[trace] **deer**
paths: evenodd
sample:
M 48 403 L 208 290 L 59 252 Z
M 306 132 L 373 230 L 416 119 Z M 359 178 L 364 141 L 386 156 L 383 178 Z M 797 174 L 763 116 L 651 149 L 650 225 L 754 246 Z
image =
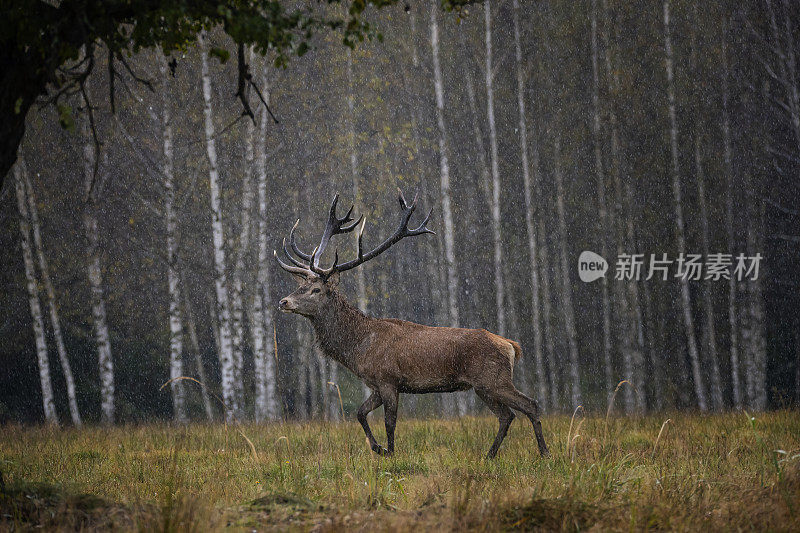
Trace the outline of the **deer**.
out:
M 381 455 L 394 454 L 399 394 L 441 393 L 472 390 L 499 419 L 499 430 L 486 457 L 494 459 L 515 416 L 514 411 L 523 413 L 532 423 L 541 457 L 550 456 L 542 431 L 539 403 L 518 390 L 512 381 L 514 366 L 523 357 L 519 343 L 481 329 L 428 326 L 394 318 L 380 318 L 369 316 L 348 302 L 339 289 L 340 274 L 372 260 L 403 239 L 435 232 L 427 227 L 433 208 L 415 229 L 408 228 L 417 204 L 417 195 L 409 205 L 398 188 L 401 213 L 399 225 L 391 235 L 370 251 L 364 252 L 362 242 L 366 220 L 363 214 L 354 220 L 353 205 L 341 219 L 337 213 L 338 194 L 334 196 L 321 239 L 311 253 L 303 251 L 294 234 L 301 220 L 296 221 L 289 234 L 290 254 L 285 237 L 282 246 L 288 263 L 274 251 L 273 255 L 282 269 L 290 273 L 298 284 L 296 290 L 279 301 L 278 308 L 281 312 L 297 314 L 310 320 L 316 335 L 316 340 L 323 354 L 349 370 L 369 388 L 370 394 L 357 411 L 357 419 L 364 431 L 372 452 Z M 320 260 L 332 237 L 356 231 L 356 258 L 340 263 L 337 248 L 331 267 L 320 266 Z M 366 415 L 383 405 L 387 447 L 379 445 L 370 428 Z

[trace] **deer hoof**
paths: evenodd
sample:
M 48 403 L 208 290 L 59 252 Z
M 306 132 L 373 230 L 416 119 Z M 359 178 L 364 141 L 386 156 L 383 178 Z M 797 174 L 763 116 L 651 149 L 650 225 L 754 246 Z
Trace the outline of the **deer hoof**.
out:
M 372 451 L 377 454 L 382 456 L 386 456 L 391 455 L 386 449 L 381 446 L 377 444 L 373 444 L 371 447 Z

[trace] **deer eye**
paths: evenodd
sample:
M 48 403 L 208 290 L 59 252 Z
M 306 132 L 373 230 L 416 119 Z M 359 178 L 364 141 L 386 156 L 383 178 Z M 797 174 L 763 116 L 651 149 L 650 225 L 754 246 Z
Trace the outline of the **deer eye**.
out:
M 315 288 L 313 289 L 312 289 L 311 293 L 314 294 L 321 292 L 319 288 Z

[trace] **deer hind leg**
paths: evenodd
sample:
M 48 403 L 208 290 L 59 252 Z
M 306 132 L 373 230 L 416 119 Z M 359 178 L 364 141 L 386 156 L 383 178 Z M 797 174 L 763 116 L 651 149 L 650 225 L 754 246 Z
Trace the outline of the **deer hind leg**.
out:
M 368 414 L 382 405 L 383 401 L 377 391 L 372 391 L 371 394 L 359 408 L 357 412 L 357 418 L 363 429 L 369 442 L 372 451 L 381 455 L 386 452 L 377 442 L 368 423 L 367 416 Z
M 539 450 L 541 455 L 546 457 L 550 455 L 544 439 L 539 414 L 540 409 L 537 402 L 516 389 L 511 383 L 509 386 L 492 392 L 491 394 L 493 398 L 509 407 L 525 414 L 532 423 L 536 437 Z
M 502 403 L 493 399 L 484 392 L 476 390 L 476 394 L 490 409 L 499 419 L 499 429 L 495 439 L 487 455 L 487 459 L 491 459 L 495 457 L 501 444 L 505 437 L 509 428 L 515 417 L 513 411 L 508 407 Z
M 379 391 L 384 405 L 385 423 L 387 438 L 387 455 L 393 454 L 394 450 L 394 437 L 396 425 L 398 405 L 398 399 L 399 395 L 396 387 L 389 385 L 380 387 Z

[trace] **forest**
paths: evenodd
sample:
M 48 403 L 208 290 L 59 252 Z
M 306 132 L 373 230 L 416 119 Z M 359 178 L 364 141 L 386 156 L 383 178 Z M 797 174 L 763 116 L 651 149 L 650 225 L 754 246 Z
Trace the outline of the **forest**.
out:
M 581 2 L 490 0 L 443 11 L 438 1 L 407 1 L 364 12 L 372 37 L 344 46 L 341 28 L 315 34 L 310 44 L 285 62 L 269 50 L 244 49 L 252 117 L 241 111 L 235 45 L 222 28 L 207 28 L 176 52 L 143 47 L 117 59 L 98 48 L 84 91 L 30 108 L 15 163 L 0 188 L 0 423 L 122 424 L 152 421 L 271 421 L 350 418 L 366 394 L 360 381 L 321 353 L 307 319 L 277 312 L 278 301 L 294 290 L 294 280 L 275 263 L 297 219 L 296 241 L 309 252 L 320 235 L 334 194 L 339 194 L 339 216 L 349 208 L 366 218 L 363 241 L 369 249 L 391 234 L 399 221 L 398 192 L 418 200 L 412 227 L 432 208 L 429 234 L 403 240 L 377 258 L 341 276 L 342 293 L 365 313 L 439 326 L 483 328 L 520 343 L 524 354 L 514 373 L 518 388 L 537 399 L 545 414 L 605 411 L 613 394 L 621 413 L 761 411 L 797 406 L 800 401 L 800 181 L 800 8 L 790 0 L 727 2 L 585 0 Z M 470 392 L 401 397 L 400 411 L 414 417 L 461 417 L 489 412 Z M 356 239 L 337 236 L 322 262 L 355 257 Z

